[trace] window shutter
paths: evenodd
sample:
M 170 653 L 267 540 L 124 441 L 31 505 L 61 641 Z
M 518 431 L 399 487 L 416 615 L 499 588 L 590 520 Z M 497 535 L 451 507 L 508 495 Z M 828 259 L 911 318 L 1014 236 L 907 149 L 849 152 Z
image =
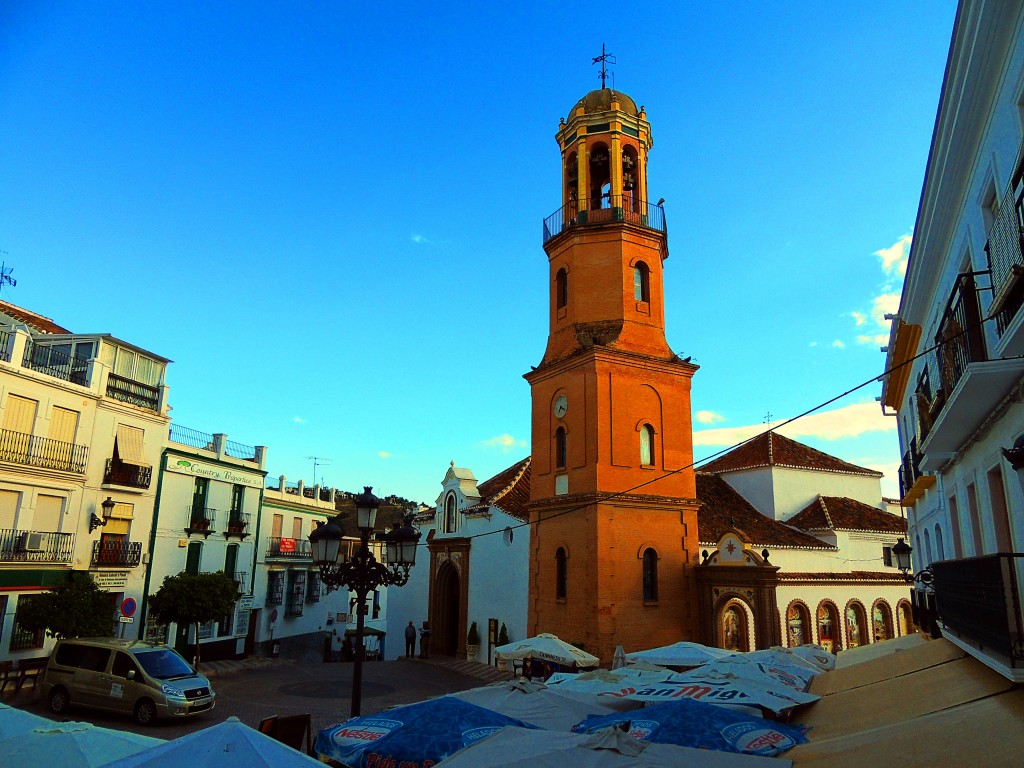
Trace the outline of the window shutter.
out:
M 65 443 L 73 444 L 75 440 L 78 422 L 78 412 L 76 411 L 54 406 L 50 424 L 49 438 L 53 440 Z
M 122 462 L 136 466 L 149 467 L 150 465 L 146 460 L 144 452 L 144 430 L 123 424 L 118 424 L 117 429 L 117 452 Z
M 30 399 L 14 395 L 9 395 L 4 410 L 3 429 L 26 434 L 32 434 L 38 402 Z
M 47 495 L 39 495 L 36 500 L 35 511 L 32 529 L 36 531 L 47 532 L 56 532 L 60 530 L 61 522 L 61 515 L 64 501 L 63 497 Z
M 272 530 L 271 537 L 277 539 L 281 538 L 283 525 L 283 515 L 274 513 L 272 523 Z
M 0 529 L 11 529 L 15 528 L 19 499 L 21 495 L 19 492 L 3 490 L 0 493 Z
M 200 565 L 201 558 L 202 544 L 198 542 L 193 542 L 188 546 L 185 571 L 190 574 L 198 574 Z

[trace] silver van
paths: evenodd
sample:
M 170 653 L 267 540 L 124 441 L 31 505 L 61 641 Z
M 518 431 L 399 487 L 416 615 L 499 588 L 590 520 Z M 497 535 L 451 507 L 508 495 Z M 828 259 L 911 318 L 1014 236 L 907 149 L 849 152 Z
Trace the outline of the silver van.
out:
M 43 674 L 41 690 L 54 714 L 63 714 L 71 704 L 132 714 L 138 724 L 149 724 L 159 717 L 186 717 L 215 707 L 215 695 L 208 679 L 197 673 L 173 648 L 143 642 L 105 638 L 59 640 L 53 650 Z

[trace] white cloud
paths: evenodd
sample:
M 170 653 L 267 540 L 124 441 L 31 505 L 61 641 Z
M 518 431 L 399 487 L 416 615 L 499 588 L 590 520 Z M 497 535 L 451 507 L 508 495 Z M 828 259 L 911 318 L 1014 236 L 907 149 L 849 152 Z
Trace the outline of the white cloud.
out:
M 887 327 L 889 322 L 884 318 L 885 314 L 894 314 L 898 311 L 901 296 L 900 292 L 892 291 L 877 296 L 873 301 L 871 312 L 871 316 L 879 326 Z
M 882 346 L 887 345 L 889 340 L 889 334 L 883 333 L 884 334 L 870 335 L 866 335 L 862 334 L 857 336 L 857 342 L 860 344 L 872 344 Z
M 854 318 L 856 326 L 861 326 L 865 324 L 867 318 L 865 314 L 861 312 L 854 311 L 849 314 Z
M 393 454 L 387 451 L 382 450 L 377 452 L 378 457 L 382 459 L 388 459 L 392 458 Z
M 873 253 L 880 258 L 883 271 L 887 274 L 901 277 L 905 275 L 913 235 L 907 234 L 900 238 L 891 246 L 879 250 Z
M 505 433 L 482 441 L 483 445 L 489 447 L 497 447 L 504 453 L 508 452 L 513 448 L 523 448 L 528 446 L 527 440 L 521 439 L 517 439 L 507 433 Z
M 795 439 L 812 437 L 827 440 L 855 437 L 868 432 L 888 432 L 896 429 L 896 420 L 883 415 L 877 402 L 855 404 L 829 411 L 818 412 L 799 419 L 778 429 L 779 434 Z M 767 424 L 761 424 L 694 431 L 693 440 L 695 446 L 731 446 L 749 439 L 781 422 L 774 422 Z
M 813 347 L 811 348 L 818 346 L 818 342 L 817 341 L 813 341 L 809 343 L 809 347 Z
M 706 424 L 712 424 L 721 422 L 725 420 L 725 417 L 715 412 L 707 410 L 700 410 L 695 413 L 695 418 L 699 423 Z
M 845 349 L 846 345 L 843 341 L 837 339 L 832 342 L 831 346 L 835 348 L 841 349 Z
M 410 236 L 411 242 L 418 244 L 429 244 L 433 242 L 427 238 L 423 235 L 414 233 Z
M 295 416 L 291 419 L 292 423 L 299 424 L 305 424 L 307 420 L 299 416 Z

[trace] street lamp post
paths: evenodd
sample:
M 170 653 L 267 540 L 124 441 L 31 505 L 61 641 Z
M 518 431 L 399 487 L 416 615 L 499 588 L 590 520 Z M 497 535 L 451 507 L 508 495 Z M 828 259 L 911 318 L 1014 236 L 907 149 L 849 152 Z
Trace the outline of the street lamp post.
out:
M 320 525 L 308 535 L 314 560 L 319 567 L 321 581 L 331 591 L 344 587 L 356 594 L 357 627 L 351 702 L 351 717 L 359 716 L 361 708 L 362 665 L 364 660 L 364 617 L 367 611 L 366 599 L 369 593 L 380 586 L 402 586 L 407 583 L 411 567 L 415 564 L 416 549 L 421 532 L 412 527 L 410 518 L 403 526 L 397 525 L 384 536 L 385 548 L 385 563 L 378 562 L 369 548 L 370 537 L 374 530 L 379 500 L 368 485 L 355 499 L 360 541 L 355 553 L 344 547 L 340 516 Z

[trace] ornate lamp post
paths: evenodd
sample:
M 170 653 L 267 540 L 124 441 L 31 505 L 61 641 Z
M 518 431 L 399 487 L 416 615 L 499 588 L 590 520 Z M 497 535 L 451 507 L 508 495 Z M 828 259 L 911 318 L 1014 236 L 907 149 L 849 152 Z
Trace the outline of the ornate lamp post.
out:
M 364 658 L 364 617 L 367 611 L 366 598 L 371 591 L 380 586 L 402 586 L 407 583 L 411 567 L 415 564 L 416 550 L 421 532 L 414 528 L 408 518 L 403 526 L 397 525 L 385 535 L 385 563 L 378 562 L 369 548 L 370 537 L 373 532 L 380 500 L 372 494 L 372 487 L 366 486 L 362 494 L 356 496 L 357 525 L 360 531 L 360 544 L 355 552 L 344 546 L 339 516 L 319 526 L 309 534 L 313 558 L 320 570 L 321 581 L 331 591 L 344 587 L 356 593 L 357 626 L 351 702 L 351 717 L 359 716 L 361 708 L 362 665 Z

